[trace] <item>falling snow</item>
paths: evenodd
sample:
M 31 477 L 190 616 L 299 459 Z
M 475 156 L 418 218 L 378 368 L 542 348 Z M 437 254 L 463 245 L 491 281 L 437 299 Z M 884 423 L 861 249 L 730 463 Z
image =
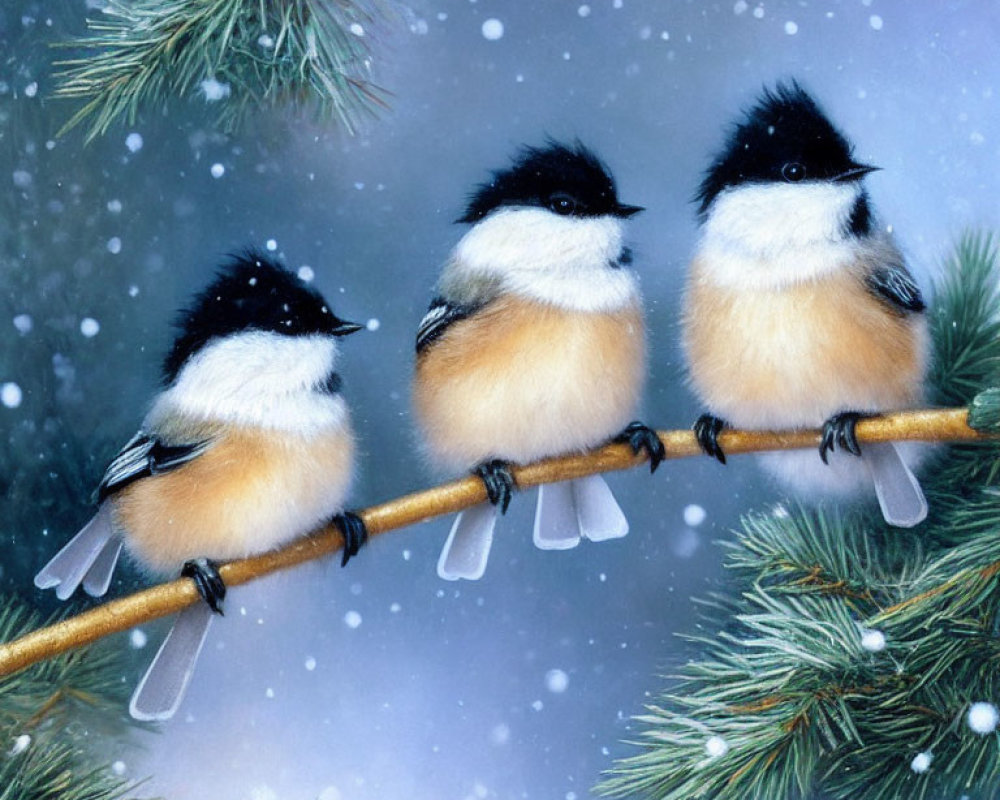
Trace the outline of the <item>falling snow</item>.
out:
M 217 179 L 222 177 L 225 173 L 225 168 L 223 164 L 217 162 L 211 166 L 210 171 L 212 177 Z
M 142 149 L 144 143 L 142 135 L 137 132 L 132 132 L 127 135 L 125 142 L 126 147 L 130 152 L 135 153 Z
M 84 337 L 91 338 L 97 335 L 100 330 L 100 323 L 95 319 L 90 317 L 86 317 L 81 320 L 79 328 L 81 333 Z
M 702 506 L 695 504 L 688 504 L 683 511 L 683 517 L 685 524 L 691 527 L 695 527 L 699 526 L 705 521 L 707 514 L 705 510 Z
M 146 645 L 148 641 L 147 635 L 141 628 L 137 628 L 131 631 L 129 639 L 130 645 L 133 649 L 143 649 Z
M 969 728 L 974 732 L 981 735 L 986 735 L 992 733 L 997 727 L 999 721 L 1000 723 L 1000 713 L 994 704 L 987 702 L 975 702 L 970 707 L 966 719 Z
M 729 746 L 725 739 L 717 735 L 713 735 L 708 738 L 705 743 L 705 749 L 710 758 L 717 758 L 726 754 L 729 750 Z
M 13 325 L 21 335 L 31 332 L 33 325 L 33 318 L 28 314 L 19 314 L 13 318 Z
M 116 236 L 108 240 L 106 244 L 106 247 L 109 252 L 113 254 L 119 254 L 122 249 L 122 240 Z
M 27 734 L 22 734 L 15 738 L 12 746 L 9 751 L 10 756 L 16 756 L 26 751 L 31 744 L 32 740 L 31 736 Z
M 569 683 L 569 677 L 566 672 L 560 669 L 550 669 L 545 676 L 545 684 L 547 689 L 553 693 L 562 693 L 567 690 Z
M 360 613 L 354 610 L 350 610 L 344 616 L 344 622 L 350 629 L 356 629 L 362 624 L 362 618 Z
M 11 409 L 19 407 L 22 403 L 23 395 L 21 387 L 17 383 L 11 382 L 7 382 L 0 385 L 0 402 L 6 407 Z
M 230 96 L 231 88 L 229 84 L 221 82 L 213 77 L 200 82 L 199 87 L 206 102 L 216 102 L 224 99 Z
M 910 765 L 911 769 L 914 773 L 921 774 L 925 773 L 929 770 L 933 757 L 932 753 L 930 751 L 926 751 L 917 754 L 912 760 Z
M 862 630 L 861 639 L 861 644 L 862 648 L 869 652 L 875 653 L 880 652 L 886 648 L 886 638 L 882 631 L 872 629 Z
M 297 275 L 303 282 L 310 282 L 314 280 L 315 276 L 314 270 L 309 265 L 303 265 L 298 268 Z
M 499 40 L 504 34 L 504 25 L 499 19 L 493 18 L 489 18 L 482 23 L 481 31 L 484 38 L 491 41 Z

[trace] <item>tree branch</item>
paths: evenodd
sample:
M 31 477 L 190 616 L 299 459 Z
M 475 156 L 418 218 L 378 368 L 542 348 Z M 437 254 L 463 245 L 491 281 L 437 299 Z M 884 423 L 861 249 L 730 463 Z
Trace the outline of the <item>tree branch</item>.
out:
M 191 580 L 181 578 L 112 601 L 0 645 L 0 677 L 10 675 L 33 664 L 104 637 L 177 612 L 201 600 Z M 460 511 L 487 500 L 484 486 L 478 478 L 466 477 L 358 511 L 372 537 L 428 519 Z M 974 431 L 968 424 L 967 408 L 907 411 L 863 419 L 857 423 L 857 438 L 864 443 L 907 440 L 950 442 L 986 441 L 998 437 Z M 634 455 L 627 444 L 610 444 L 587 453 L 549 459 L 512 469 L 517 485 L 523 489 L 542 484 L 635 467 L 646 461 L 645 455 Z M 341 550 L 344 541 L 338 528 L 328 526 L 281 549 L 223 565 L 219 571 L 228 586 L 240 585 L 267 575 Z M 818 447 L 820 431 L 763 432 L 726 430 L 719 435 L 720 444 L 728 455 L 763 451 Z M 669 460 L 701 454 L 692 431 L 658 431 Z

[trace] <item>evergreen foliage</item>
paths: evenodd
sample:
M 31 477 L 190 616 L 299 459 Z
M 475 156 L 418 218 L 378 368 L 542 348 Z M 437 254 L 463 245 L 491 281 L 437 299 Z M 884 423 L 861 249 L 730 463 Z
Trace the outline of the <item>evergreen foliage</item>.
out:
M 143 105 L 165 107 L 170 100 L 201 91 L 204 99 L 218 106 L 217 126 L 230 131 L 238 126 L 252 109 L 285 106 L 311 108 L 323 119 L 334 119 L 351 131 L 358 116 L 385 105 L 384 93 L 370 81 L 372 56 L 369 44 L 376 28 L 387 16 L 386 4 L 378 0 L 174 0 L 108 0 L 103 19 L 88 21 L 91 35 L 75 43 L 88 51 L 87 55 L 65 61 L 56 97 L 84 99 L 85 103 L 65 125 L 63 132 L 86 120 L 89 140 L 104 133 L 114 121 L 124 118 L 132 122 Z
M 130 723 L 124 715 L 131 683 L 122 678 L 130 670 L 119 639 L 57 657 L 0 680 L 0 800 L 114 800 L 130 795 L 136 784 L 117 777 L 100 752 L 120 751 Z M 0 597 L 0 641 L 8 641 L 44 624 L 40 616 L 10 596 Z
M 705 798 L 919 800 L 948 797 L 975 800 L 1000 797 L 1000 736 L 973 732 L 965 718 L 973 702 L 1000 703 L 1000 535 L 1000 444 L 955 446 L 941 452 L 921 477 L 932 511 L 927 521 L 911 532 L 887 527 L 875 506 L 838 510 L 833 507 L 779 509 L 748 515 L 728 546 L 727 564 L 742 590 L 738 598 L 709 603 L 719 632 L 692 637 L 705 655 L 681 668 L 672 685 L 638 720 L 642 733 L 640 754 L 620 761 L 598 790 L 608 796 L 687 800 Z M 1000 399 L 994 387 L 1000 384 L 1000 275 L 995 244 L 989 236 L 964 236 L 936 292 L 930 318 L 934 345 L 931 396 L 939 404 L 971 405 L 973 425 L 996 431 Z

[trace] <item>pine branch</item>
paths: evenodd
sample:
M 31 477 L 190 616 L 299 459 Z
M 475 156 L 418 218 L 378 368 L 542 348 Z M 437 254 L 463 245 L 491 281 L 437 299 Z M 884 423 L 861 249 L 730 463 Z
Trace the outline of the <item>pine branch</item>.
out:
M 191 580 L 179 579 L 102 605 L 62 622 L 0 645 L 0 676 L 11 674 L 31 664 L 135 626 L 177 612 L 200 599 Z M 480 479 L 469 477 L 359 511 L 372 537 L 431 518 L 456 512 L 486 501 L 486 492 Z M 982 441 L 994 436 L 975 431 L 966 424 L 966 409 L 938 409 L 901 412 L 862 420 L 856 428 L 860 442 L 878 442 L 894 440 L 953 441 Z M 513 469 L 516 484 L 522 488 L 638 466 L 646 460 L 623 444 L 611 444 L 589 453 L 550 459 Z M 235 586 L 337 551 L 344 545 L 338 529 L 329 526 L 282 549 L 224 565 L 220 571 L 227 585 Z M 719 439 L 726 452 L 733 455 L 767 450 L 818 447 L 820 431 L 756 432 L 725 430 Z M 658 433 L 665 446 L 668 459 L 702 455 L 692 431 L 662 431 Z
M 130 726 L 122 710 L 127 700 L 128 686 L 121 680 L 126 664 L 120 649 L 103 646 L 95 646 L 39 664 L 17 675 L 0 680 L 0 800 L 117 800 L 137 788 L 134 783 L 114 776 L 109 765 L 95 758 L 95 739 L 112 736 L 121 746 L 121 733 Z M 0 598 L 0 636 L 8 638 L 38 627 L 42 619 L 12 597 Z
M 928 519 L 912 533 L 888 528 L 876 512 L 794 508 L 748 515 L 728 546 L 727 564 L 744 590 L 737 599 L 712 604 L 720 633 L 693 640 L 703 653 L 679 672 L 671 689 L 641 717 L 640 754 L 620 761 L 598 790 L 607 795 L 665 800 L 822 797 L 826 800 L 903 800 L 965 796 L 973 800 L 1000 797 L 1000 738 L 974 732 L 964 719 L 974 701 L 1000 701 L 1000 536 L 1000 445 L 948 447 L 921 477 L 931 510 Z M 962 239 L 929 313 L 935 352 L 932 375 L 935 400 L 970 405 L 969 422 L 985 432 L 1000 429 L 1000 392 L 995 388 L 1000 380 L 1000 272 L 992 238 L 973 234 Z
M 386 107 L 385 93 L 370 81 L 372 56 L 369 43 L 388 15 L 385 0 L 267 0 L 110 0 L 104 10 L 106 20 L 87 22 L 92 35 L 72 44 L 92 51 L 83 57 L 57 62 L 63 69 L 55 96 L 87 101 L 61 129 L 60 135 L 86 121 L 88 125 L 87 141 L 104 134 L 114 122 L 123 118 L 132 124 L 143 107 L 164 107 L 172 98 L 188 96 L 200 89 L 205 100 L 219 104 L 217 124 L 229 132 L 240 126 L 252 110 L 288 106 L 311 109 L 322 120 L 334 119 L 352 133 L 358 117 Z

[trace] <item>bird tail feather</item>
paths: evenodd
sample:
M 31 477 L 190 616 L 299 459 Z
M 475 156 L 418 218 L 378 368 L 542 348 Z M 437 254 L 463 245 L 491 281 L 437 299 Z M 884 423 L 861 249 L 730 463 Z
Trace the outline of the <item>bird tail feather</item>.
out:
M 67 600 L 82 582 L 89 595 L 99 596 L 107 590 L 120 550 L 121 545 L 115 534 L 109 507 L 105 502 L 95 515 L 34 577 L 34 585 L 40 589 L 55 588 L 57 597 L 61 600 Z
M 182 701 L 193 673 L 214 613 L 206 603 L 198 602 L 180 612 L 153 660 L 134 692 L 129 705 L 130 714 L 135 719 L 143 721 L 162 721 L 172 718 Z
M 902 458 L 893 443 L 868 444 L 863 450 L 862 457 L 870 471 L 874 482 L 877 498 L 885 520 L 890 525 L 909 528 L 917 525 L 927 517 L 928 505 L 917 478 Z
M 541 549 L 555 550 L 575 547 L 582 538 L 599 541 L 625 536 L 629 529 L 628 522 L 605 480 L 599 474 L 581 478 L 540 486 L 535 518 L 533 537 L 535 545 Z
M 483 503 L 459 513 L 456 517 L 438 561 L 437 570 L 439 577 L 446 580 L 456 580 L 460 579 L 477 580 L 484 574 L 493 538 L 493 534 L 497 518 L 500 513 L 499 509 L 489 503 Z

